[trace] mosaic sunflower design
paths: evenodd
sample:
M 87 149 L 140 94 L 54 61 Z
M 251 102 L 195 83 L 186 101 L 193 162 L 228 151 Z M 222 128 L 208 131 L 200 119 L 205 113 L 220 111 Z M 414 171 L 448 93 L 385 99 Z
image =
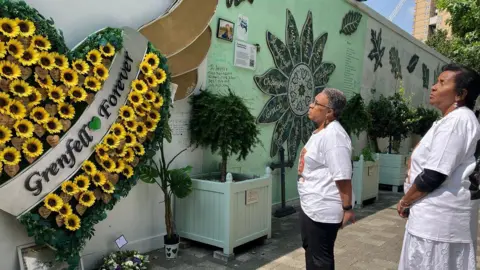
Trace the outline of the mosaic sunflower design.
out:
M 257 119 L 257 123 L 267 124 L 276 122 L 272 137 L 270 155 L 273 158 L 283 144 L 287 141 L 288 161 L 293 162 L 296 158 L 298 149 L 301 142 L 306 143 L 315 128 L 314 124 L 309 120 L 307 115 L 309 107 L 315 96 L 325 88 L 336 67 L 334 63 L 322 61 L 329 33 L 324 33 L 314 40 L 312 13 L 309 11 L 302 30 L 299 34 L 295 20 L 291 12 L 287 8 L 286 15 L 286 39 L 285 43 L 268 30 L 266 34 L 266 41 L 276 67 L 268 69 L 263 75 L 254 76 L 254 81 L 260 90 L 271 97 L 264 106 Z

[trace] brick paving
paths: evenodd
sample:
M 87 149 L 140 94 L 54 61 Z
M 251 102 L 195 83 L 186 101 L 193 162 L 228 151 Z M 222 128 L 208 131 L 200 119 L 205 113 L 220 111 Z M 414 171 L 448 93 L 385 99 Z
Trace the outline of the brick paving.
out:
M 395 206 L 402 194 L 381 191 L 378 200 L 374 203 L 361 209 L 356 209 L 357 223 L 348 226 L 339 232 L 335 247 L 336 269 L 343 270 L 364 270 L 397 269 L 404 232 L 405 220 L 398 217 Z M 213 251 L 220 249 L 197 243 L 191 243 L 191 247 L 181 250 L 176 260 L 166 260 L 164 250 L 153 251 L 150 255 L 152 270 L 176 269 L 176 270 L 195 269 L 274 269 L 278 270 L 287 269 L 305 269 L 304 252 L 301 243 L 298 213 L 282 218 L 272 218 L 272 238 L 264 243 L 260 240 L 235 249 L 235 259 L 227 263 L 213 258 Z

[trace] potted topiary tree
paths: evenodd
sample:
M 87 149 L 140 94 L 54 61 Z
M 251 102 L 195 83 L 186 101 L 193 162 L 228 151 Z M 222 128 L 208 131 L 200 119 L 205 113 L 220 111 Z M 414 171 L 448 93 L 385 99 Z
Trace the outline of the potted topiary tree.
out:
M 178 248 L 180 239 L 175 229 L 172 208 L 172 204 L 173 196 L 180 198 L 184 198 L 192 192 L 192 181 L 189 175 L 192 167 L 188 166 L 182 168 L 170 169 L 170 166 L 177 157 L 187 149 L 182 150 L 167 163 L 164 154 L 164 142 L 162 140 L 158 142 L 158 152 L 151 150 L 146 152 L 144 162 L 138 163 L 139 177 L 143 182 L 151 184 L 157 184 L 163 192 L 164 196 L 165 216 L 166 234 L 164 237 L 165 251 L 167 259 L 171 259 L 176 258 L 179 248 Z
M 259 130 L 255 123 L 255 119 L 246 106 L 244 100 L 229 90 L 227 94 L 215 94 L 205 90 L 191 98 L 192 112 L 190 123 L 190 133 L 192 144 L 206 148 L 220 156 L 220 172 L 213 172 L 192 176 L 193 190 L 191 195 L 183 199 L 176 201 L 176 224 L 180 236 L 222 248 L 224 253 L 216 252 L 215 256 L 221 259 L 227 259 L 233 255 L 233 248 L 250 241 L 265 236 L 269 237 L 271 233 L 271 177 L 270 168 L 262 178 L 244 174 L 228 173 L 227 161 L 231 157 L 237 154 L 239 160 L 244 160 L 259 142 Z M 196 222 L 191 222 L 194 217 Z
M 413 121 L 411 130 L 413 135 L 412 140 L 412 147 L 415 147 L 420 140 L 430 128 L 434 122 L 440 118 L 440 115 L 438 111 L 434 109 L 426 108 L 420 105 L 415 111 L 415 121 Z
M 373 154 L 368 141 L 367 146 L 362 150 L 360 155 L 352 157 L 353 167 L 353 173 L 352 178 L 353 190 L 355 195 L 356 205 L 361 206 L 363 205 L 364 201 L 377 198 L 378 196 L 379 172 L 379 159 L 377 154 Z M 372 124 L 370 115 L 360 94 L 355 94 L 348 100 L 343 112 L 340 117 L 339 121 L 351 137 L 355 135 L 358 140 L 361 133 L 370 129 Z M 357 144 L 354 142 L 355 146 L 359 145 L 357 140 Z

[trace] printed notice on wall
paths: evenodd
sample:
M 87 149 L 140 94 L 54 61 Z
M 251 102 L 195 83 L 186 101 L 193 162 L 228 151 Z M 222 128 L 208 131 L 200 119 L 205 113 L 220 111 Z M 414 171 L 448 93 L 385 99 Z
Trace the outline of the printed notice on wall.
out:
M 235 66 L 248 69 L 255 70 L 256 66 L 256 46 L 246 43 L 240 41 L 236 41 L 235 43 L 234 66 Z
M 345 62 L 344 85 L 344 90 L 348 96 L 354 93 L 358 93 L 360 86 L 358 81 L 356 77 L 357 72 L 357 68 L 359 64 L 360 60 L 356 53 L 355 48 L 352 48 L 350 42 L 347 42 L 347 46 L 345 58 Z

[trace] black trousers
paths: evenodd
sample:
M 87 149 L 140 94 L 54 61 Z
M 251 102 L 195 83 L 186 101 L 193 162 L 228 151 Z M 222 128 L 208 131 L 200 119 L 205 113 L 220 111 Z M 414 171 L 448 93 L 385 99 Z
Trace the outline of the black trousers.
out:
M 338 231 L 341 227 L 341 223 L 336 224 L 316 222 L 311 219 L 302 211 L 299 212 L 300 218 L 301 229 L 302 245 L 305 250 L 306 268 L 308 270 L 335 270 L 334 255 L 334 245 Z

